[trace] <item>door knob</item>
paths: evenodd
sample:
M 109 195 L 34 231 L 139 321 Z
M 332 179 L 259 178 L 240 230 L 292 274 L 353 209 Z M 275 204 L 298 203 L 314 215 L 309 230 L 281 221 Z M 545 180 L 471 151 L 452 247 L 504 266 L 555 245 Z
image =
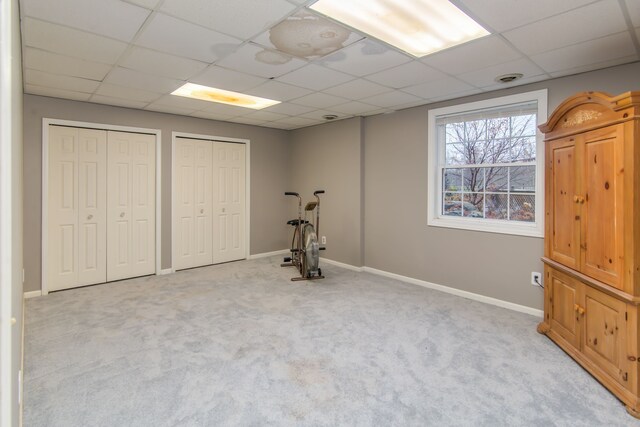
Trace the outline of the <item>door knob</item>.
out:
M 222 208 L 222 211 L 223 213 L 226 212 L 226 208 Z
M 87 220 L 91 220 L 93 217 L 94 216 L 90 214 L 89 216 L 88 214 Z
M 204 209 L 200 209 L 200 213 L 203 214 L 204 213 Z
M 119 216 L 121 217 L 121 218 L 125 216 L 125 213 L 123 212 L 121 212 Z

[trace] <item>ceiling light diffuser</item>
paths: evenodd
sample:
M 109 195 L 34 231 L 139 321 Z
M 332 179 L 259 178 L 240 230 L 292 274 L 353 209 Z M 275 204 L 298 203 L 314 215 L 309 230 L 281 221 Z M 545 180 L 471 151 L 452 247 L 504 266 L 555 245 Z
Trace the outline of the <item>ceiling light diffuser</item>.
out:
M 235 92 L 190 83 L 186 83 L 181 87 L 172 92 L 172 95 L 176 95 L 185 97 L 226 104 L 236 106 L 254 109 L 261 109 L 281 103 L 278 101 L 272 100 Z
M 319 0 L 309 7 L 316 11 L 351 27 L 398 48 L 416 57 L 421 57 L 489 34 L 490 33 L 447 0 Z

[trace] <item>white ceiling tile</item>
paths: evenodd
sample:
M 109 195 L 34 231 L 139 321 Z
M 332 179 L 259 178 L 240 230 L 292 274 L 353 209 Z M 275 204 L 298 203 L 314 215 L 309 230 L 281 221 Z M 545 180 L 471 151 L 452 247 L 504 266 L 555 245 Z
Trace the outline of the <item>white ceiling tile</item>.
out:
M 456 93 L 449 93 L 429 100 L 429 102 L 436 102 L 453 99 L 460 98 L 480 93 L 483 91 L 480 89 L 471 89 L 469 90 L 468 90 Z
M 365 39 L 323 58 L 322 64 L 333 69 L 345 72 L 354 75 L 363 76 L 393 67 L 411 61 L 410 57 L 395 50 L 389 48 L 376 41 Z
M 513 49 L 498 36 L 487 36 L 425 57 L 421 60 L 426 64 L 452 75 L 456 75 L 488 67 L 497 64 L 510 61 L 521 57 L 521 54 Z
M 450 93 L 453 94 L 473 89 L 472 86 L 456 78 L 450 77 L 446 77 L 446 78 L 430 82 L 412 86 L 403 89 L 403 91 L 425 99 L 433 99 Z
M 585 41 L 594 39 L 626 30 L 627 26 L 617 0 L 606 0 L 574 10 L 512 30 L 503 34 L 514 46 L 528 55 L 532 55 Z
M 127 47 L 125 43 L 73 29 L 25 17 L 22 22 L 23 41 L 25 45 L 85 60 L 111 64 L 115 63 Z
M 153 9 L 157 6 L 160 1 L 161 0 L 124 0 L 130 3 L 135 4 L 142 7 L 149 9 Z
M 250 113 L 256 111 L 252 109 L 220 103 L 214 102 L 206 102 L 206 106 L 201 110 L 210 112 L 233 116 L 242 116 Z
M 141 109 L 147 105 L 147 102 L 141 101 L 137 101 L 126 99 L 112 97 L 94 94 L 90 99 L 90 102 L 108 105 L 128 108 Z
M 249 94 L 256 96 L 282 101 L 286 101 L 306 95 L 313 92 L 311 90 L 271 80 L 267 81 L 267 82 L 248 91 Z
M 283 102 L 266 108 L 261 111 L 268 111 L 286 115 L 293 116 L 306 113 L 315 110 L 315 108 Z
M 283 0 L 214 0 L 165 0 L 161 7 L 162 11 L 167 13 L 229 35 L 243 39 L 247 39 L 263 31 L 279 21 L 295 9 L 294 5 Z
M 66 0 L 62 1 L 40 0 L 22 0 L 22 13 L 26 16 L 36 18 L 125 41 L 131 41 L 149 15 L 149 10 L 118 0 Z
M 218 65 L 235 70 L 245 72 L 262 77 L 267 78 L 277 77 L 306 65 L 305 61 L 290 56 L 279 52 L 269 51 L 255 44 L 246 44 L 236 51 L 223 59 L 217 62 Z
M 321 108 L 327 108 L 336 105 L 345 103 L 347 99 L 323 93 L 313 93 L 296 99 L 290 102 L 310 107 Z
M 339 112 L 320 109 L 321 110 L 317 110 L 303 114 L 299 115 L 299 117 L 310 119 L 320 122 L 324 122 L 328 121 L 323 116 L 330 115 L 336 115 L 340 118 L 344 118 L 351 115 L 347 114 L 339 113 Z
M 553 78 L 558 77 L 576 74 L 591 71 L 615 66 L 630 63 L 639 60 L 638 55 L 634 55 L 618 58 L 611 60 L 595 63 L 590 64 L 572 68 L 564 69 L 560 71 L 549 73 Z
M 154 76 L 125 68 L 119 67 L 115 67 L 109 74 L 104 81 L 111 84 L 145 90 L 150 92 L 163 93 L 170 93 L 184 84 L 184 81 L 169 79 L 164 77 Z
M 367 76 L 366 78 L 380 84 L 394 88 L 400 88 L 444 78 L 445 74 L 426 65 L 419 61 L 413 61 L 408 63 L 380 72 Z
M 535 55 L 531 57 L 534 62 L 545 70 L 550 73 L 597 63 L 634 55 L 636 54 L 634 45 L 628 31 L 621 33 L 582 43 Z
M 236 71 L 232 71 L 218 66 L 212 65 L 202 72 L 190 79 L 190 82 L 215 88 L 233 91 L 238 91 L 242 92 L 266 82 L 268 80 Z
M 332 110 L 342 113 L 347 114 L 354 115 L 358 115 L 369 112 L 381 109 L 377 106 L 354 101 L 331 107 Z
M 315 124 L 319 123 L 318 122 L 317 120 L 301 117 L 289 117 L 280 120 L 276 120 L 275 123 L 280 124 L 295 126 L 307 126 Z
M 186 80 L 205 69 L 208 64 L 206 63 L 139 47 L 134 46 L 120 63 L 121 66 L 150 74 L 181 80 Z
M 282 119 L 288 117 L 285 115 L 263 110 L 252 112 L 243 116 L 244 117 L 251 119 L 267 121 L 273 121 Z
M 198 110 L 202 110 L 207 107 L 212 103 L 210 102 L 197 99 L 173 95 L 164 95 L 157 99 L 154 103 L 158 105 L 165 105 L 185 109 Z
M 310 64 L 276 79 L 282 82 L 291 84 L 317 91 L 341 84 L 354 79 L 352 76 L 314 64 Z
M 396 91 L 385 93 L 362 99 L 361 102 L 381 107 L 387 108 L 391 108 L 395 106 L 400 105 L 406 104 L 412 102 L 420 101 L 421 99 L 417 97 L 404 92 Z
M 211 120 L 227 121 L 232 118 L 233 118 L 233 116 L 203 111 L 198 111 L 193 113 L 189 116 L 200 118 Z
M 626 6 L 633 25 L 636 27 L 640 27 L 640 2 L 637 0 L 626 0 Z
M 500 32 L 514 28 L 552 16 L 593 2 L 594 0 L 518 0 L 461 0 L 461 2 L 471 13 L 472 17 L 476 17 L 484 24 L 496 31 Z
M 30 94 L 51 97 L 58 98 L 75 100 L 80 101 L 87 101 L 91 96 L 91 94 L 87 93 L 76 92 L 67 90 L 33 85 L 25 84 L 24 89 L 26 94 Z
M 235 123 L 236 123 L 252 125 L 262 125 L 268 122 L 268 120 L 263 120 L 246 116 L 244 117 L 236 117 L 231 120 Z
M 183 108 L 179 107 L 160 104 L 155 102 L 148 105 L 144 108 L 146 110 L 166 113 L 170 114 L 183 115 L 187 116 L 193 114 L 197 110 L 190 108 Z
M 193 24 L 163 14 L 157 13 L 135 42 L 137 45 L 180 56 L 209 63 L 213 62 L 232 52 L 240 44 L 239 40 L 203 27 Z
M 128 87 L 119 86 L 106 83 L 102 83 L 96 92 L 96 94 L 106 96 L 137 101 L 151 102 L 159 98 L 160 94 Z
M 395 112 L 393 110 L 385 109 L 382 108 L 380 109 L 368 112 L 362 113 L 359 115 L 364 116 L 370 116 L 382 114 L 387 114 Z
M 535 76 L 544 75 L 544 71 L 527 59 L 521 59 L 509 62 L 486 68 L 476 71 L 459 75 L 457 78 L 474 86 L 483 88 L 502 84 L 496 82 L 495 78 L 501 75 L 512 73 L 518 73 L 523 74 L 523 79 Z
M 349 99 L 356 100 L 375 95 L 391 91 L 391 89 L 369 81 L 364 79 L 357 79 L 325 90 L 322 92 L 334 95 L 344 97 Z
M 297 127 L 295 125 L 291 125 L 274 121 L 270 122 L 266 122 L 259 126 L 266 127 L 275 129 L 290 130 L 294 129 Z
M 25 68 L 48 72 L 55 74 L 60 74 L 94 80 L 102 80 L 111 69 L 110 65 L 94 62 L 57 54 L 33 48 L 26 47 L 23 51 L 23 65 Z
M 97 89 L 101 82 L 75 77 L 52 74 L 36 70 L 25 69 L 24 73 L 24 78 L 25 84 L 48 87 L 86 93 L 92 93 Z

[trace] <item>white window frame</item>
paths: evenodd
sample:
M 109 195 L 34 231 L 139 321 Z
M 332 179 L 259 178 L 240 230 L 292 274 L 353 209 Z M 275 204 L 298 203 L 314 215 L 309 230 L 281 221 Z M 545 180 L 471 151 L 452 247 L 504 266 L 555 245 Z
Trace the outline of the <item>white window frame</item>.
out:
M 547 89 L 534 91 L 435 109 L 428 110 L 428 188 L 427 225 L 431 226 L 497 233 L 535 237 L 543 237 L 544 233 L 544 145 L 543 136 L 537 127 L 547 120 Z M 523 103 L 537 101 L 536 145 L 535 222 L 531 223 L 516 221 L 478 218 L 445 216 L 441 214 L 442 198 L 442 168 L 445 167 L 444 160 L 444 147 L 440 147 L 437 138 L 436 119 L 441 116 L 457 114 L 515 104 Z

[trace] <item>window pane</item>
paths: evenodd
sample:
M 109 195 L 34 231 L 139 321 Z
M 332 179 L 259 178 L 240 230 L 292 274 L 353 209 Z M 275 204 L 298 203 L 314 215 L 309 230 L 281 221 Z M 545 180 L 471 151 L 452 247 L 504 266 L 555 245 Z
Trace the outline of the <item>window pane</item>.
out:
M 532 222 L 535 220 L 535 195 L 510 195 L 510 219 L 515 221 L 519 221 Z
M 463 216 L 467 217 L 471 217 L 482 218 L 484 209 L 484 195 L 481 193 L 465 193 L 463 196 Z
M 523 137 L 521 138 L 515 138 L 512 140 L 510 162 L 534 162 L 536 158 L 536 144 L 535 137 Z
M 511 137 L 530 136 L 536 136 L 536 115 L 529 114 L 531 115 L 520 115 L 511 117 Z
M 446 144 L 445 163 L 448 165 L 453 165 L 466 164 L 464 151 L 466 146 L 462 143 L 456 143 L 454 144 Z
M 464 123 L 455 123 L 451 124 L 445 124 L 446 144 L 463 141 L 464 137 Z
M 521 167 L 510 167 L 510 192 L 527 193 L 535 193 L 535 166 L 523 166 Z
M 462 187 L 465 192 L 480 192 L 484 191 L 484 168 L 464 168 L 463 171 L 463 187 Z
M 509 117 L 505 117 L 503 118 L 497 118 L 488 120 L 487 127 L 487 139 L 491 140 L 498 138 L 508 138 L 510 135 L 510 126 Z
M 465 122 L 465 141 L 471 141 L 484 140 L 486 137 L 486 120 L 476 120 L 472 121 Z
M 450 216 L 461 216 L 462 212 L 462 202 L 460 193 L 445 193 L 443 204 L 443 214 Z
M 489 167 L 485 169 L 486 191 L 489 192 L 504 192 L 508 191 L 508 167 Z
M 444 169 L 443 174 L 444 174 L 443 181 L 443 187 L 444 191 L 462 191 L 462 177 L 463 169 Z
M 485 217 L 492 219 L 508 219 L 508 194 L 487 194 L 485 198 Z

